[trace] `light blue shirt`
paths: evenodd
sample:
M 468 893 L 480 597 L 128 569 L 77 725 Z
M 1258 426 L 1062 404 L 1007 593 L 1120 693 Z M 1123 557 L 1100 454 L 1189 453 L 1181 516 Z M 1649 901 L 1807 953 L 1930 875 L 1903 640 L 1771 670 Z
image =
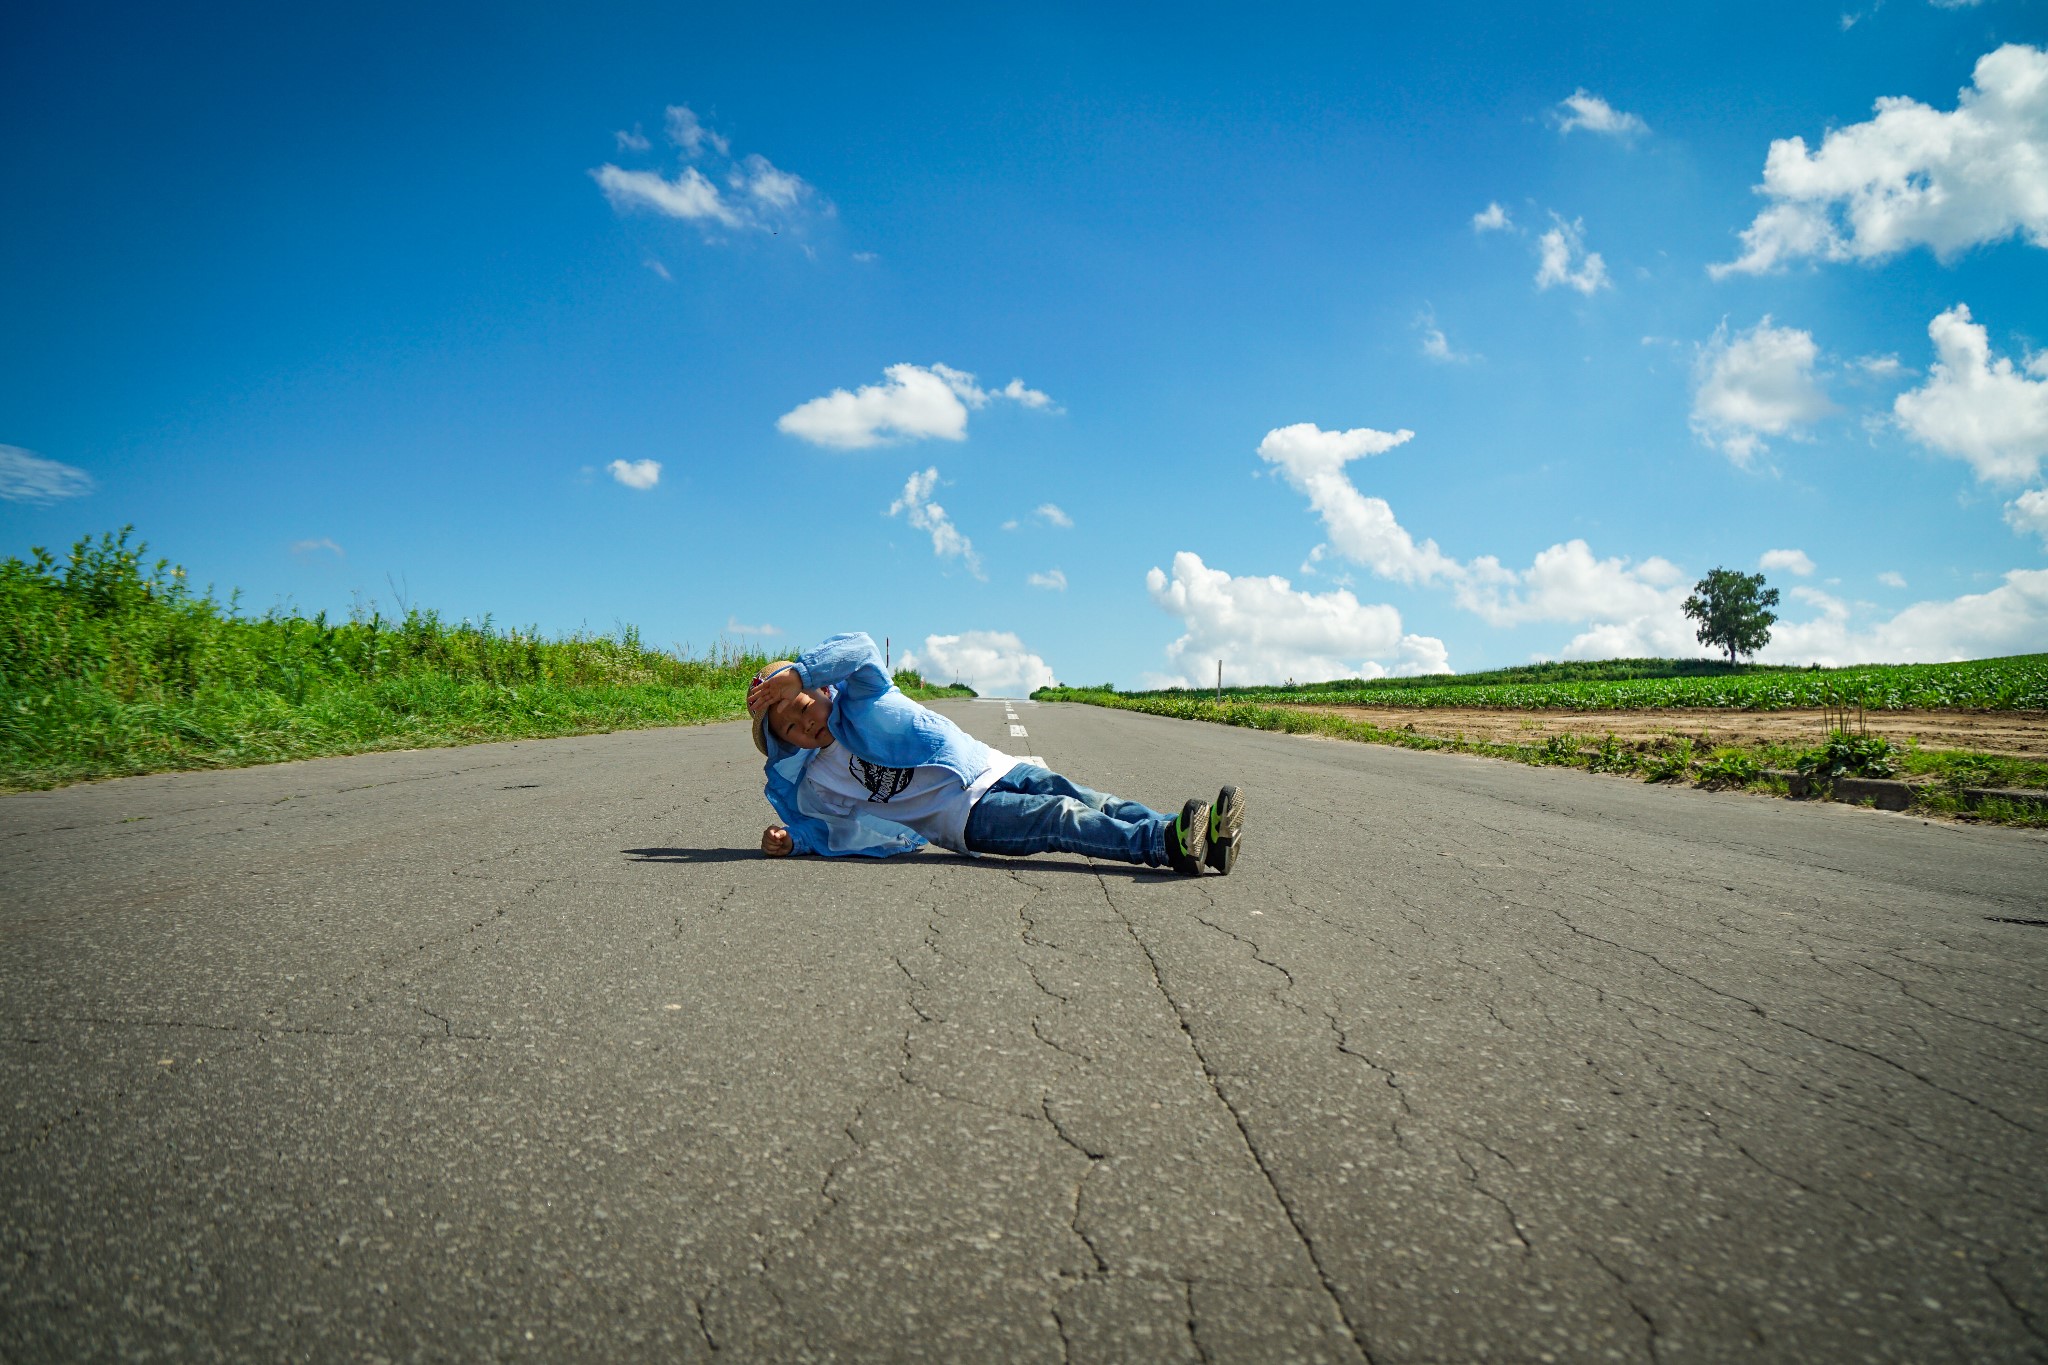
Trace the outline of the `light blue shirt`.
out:
M 794 666 L 805 689 L 831 688 L 828 728 L 838 746 L 873 764 L 893 768 L 942 767 L 956 774 L 967 788 L 999 761 L 995 753 L 948 719 L 906 697 L 890 680 L 879 650 L 865 633 L 835 635 L 799 657 Z M 763 731 L 769 751 L 764 793 L 791 836 L 794 852 L 882 857 L 917 850 L 927 841 L 906 826 L 865 809 L 848 816 L 818 808 L 806 809 L 801 779 L 808 764 L 822 752 L 789 746 L 769 729 Z

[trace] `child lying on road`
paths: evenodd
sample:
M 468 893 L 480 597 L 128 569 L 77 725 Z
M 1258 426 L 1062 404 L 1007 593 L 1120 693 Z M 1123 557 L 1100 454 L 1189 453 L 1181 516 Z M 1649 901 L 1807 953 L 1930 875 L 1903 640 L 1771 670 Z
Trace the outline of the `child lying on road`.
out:
M 1205 865 L 1227 875 L 1237 857 L 1245 802 L 1239 788 L 1226 784 L 1213 802 L 1190 799 L 1175 818 L 1162 815 L 1139 803 L 1091 791 L 1057 774 L 992 749 L 895 688 L 870 637 L 856 633 L 833 636 L 792 662 L 773 663 L 754 678 L 747 697 L 755 744 L 767 759 L 766 796 L 782 821 L 763 832 L 763 853 L 886 856 L 916 850 L 928 842 L 965 854 L 1073 853 L 1200 874 Z

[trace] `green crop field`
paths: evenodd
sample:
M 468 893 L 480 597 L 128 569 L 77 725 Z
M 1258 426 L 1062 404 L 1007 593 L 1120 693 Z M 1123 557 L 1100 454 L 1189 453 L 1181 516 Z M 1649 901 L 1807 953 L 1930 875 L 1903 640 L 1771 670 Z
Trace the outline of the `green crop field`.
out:
M 1594 664 L 1541 665 L 1482 674 L 1324 683 L 1303 686 L 1223 689 L 1226 702 L 1411 708 L 1454 707 L 1602 710 L 1682 708 L 1765 710 L 1859 706 L 1869 710 L 2048 710 L 2048 653 L 1949 664 L 1869 665 L 1838 669 L 1743 667 L 1664 660 L 1625 660 Z M 1210 698 L 1214 693 L 1198 688 L 1119 694 L 1154 701 Z M 1034 694 L 1040 700 L 1078 700 L 1108 690 L 1049 688 Z
M 1413 725 L 1372 724 L 1329 707 L 1299 705 L 1286 690 L 1267 700 L 1227 696 L 1220 704 L 1210 695 L 1184 690 L 1124 695 L 1107 688 L 1046 688 L 1034 693 L 1034 700 L 1074 702 L 1184 720 L 1425 750 L 1481 755 L 1540 766 L 1570 767 L 1661 782 L 1688 781 L 1705 787 L 1736 788 L 1783 796 L 1788 790 L 1785 772 L 1904 778 L 1914 785 L 1916 809 L 1993 823 L 2048 827 L 2048 804 L 1979 799 L 1979 788 L 2048 789 L 2048 762 L 2010 755 L 1897 746 L 1879 736 L 1837 730 L 1816 747 L 1774 742 L 1710 745 L 1678 733 L 1628 744 L 1598 735 L 1597 722 L 1588 722 L 1594 733 L 1562 733 L 1529 742 L 1502 742 L 1417 732 Z

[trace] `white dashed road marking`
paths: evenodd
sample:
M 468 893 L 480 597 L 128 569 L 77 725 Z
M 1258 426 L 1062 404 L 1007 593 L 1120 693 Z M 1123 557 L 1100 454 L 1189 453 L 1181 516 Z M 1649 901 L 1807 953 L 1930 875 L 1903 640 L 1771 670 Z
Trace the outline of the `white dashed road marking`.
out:
M 1027 731 L 1024 726 L 1017 724 L 1011 724 L 1008 728 L 1011 737 L 1027 737 Z

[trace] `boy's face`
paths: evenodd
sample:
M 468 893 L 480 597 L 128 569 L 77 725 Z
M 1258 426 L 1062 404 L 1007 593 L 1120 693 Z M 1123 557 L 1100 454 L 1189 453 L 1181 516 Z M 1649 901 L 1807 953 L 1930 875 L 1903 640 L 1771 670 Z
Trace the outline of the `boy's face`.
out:
M 820 749 L 833 742 L 828 727 L 830 704 L 823 688 L 799 692 L 794 696 L 774 703 L 769 710 L 767 725 L 776 736 L 794 747 L 805 749 Z

